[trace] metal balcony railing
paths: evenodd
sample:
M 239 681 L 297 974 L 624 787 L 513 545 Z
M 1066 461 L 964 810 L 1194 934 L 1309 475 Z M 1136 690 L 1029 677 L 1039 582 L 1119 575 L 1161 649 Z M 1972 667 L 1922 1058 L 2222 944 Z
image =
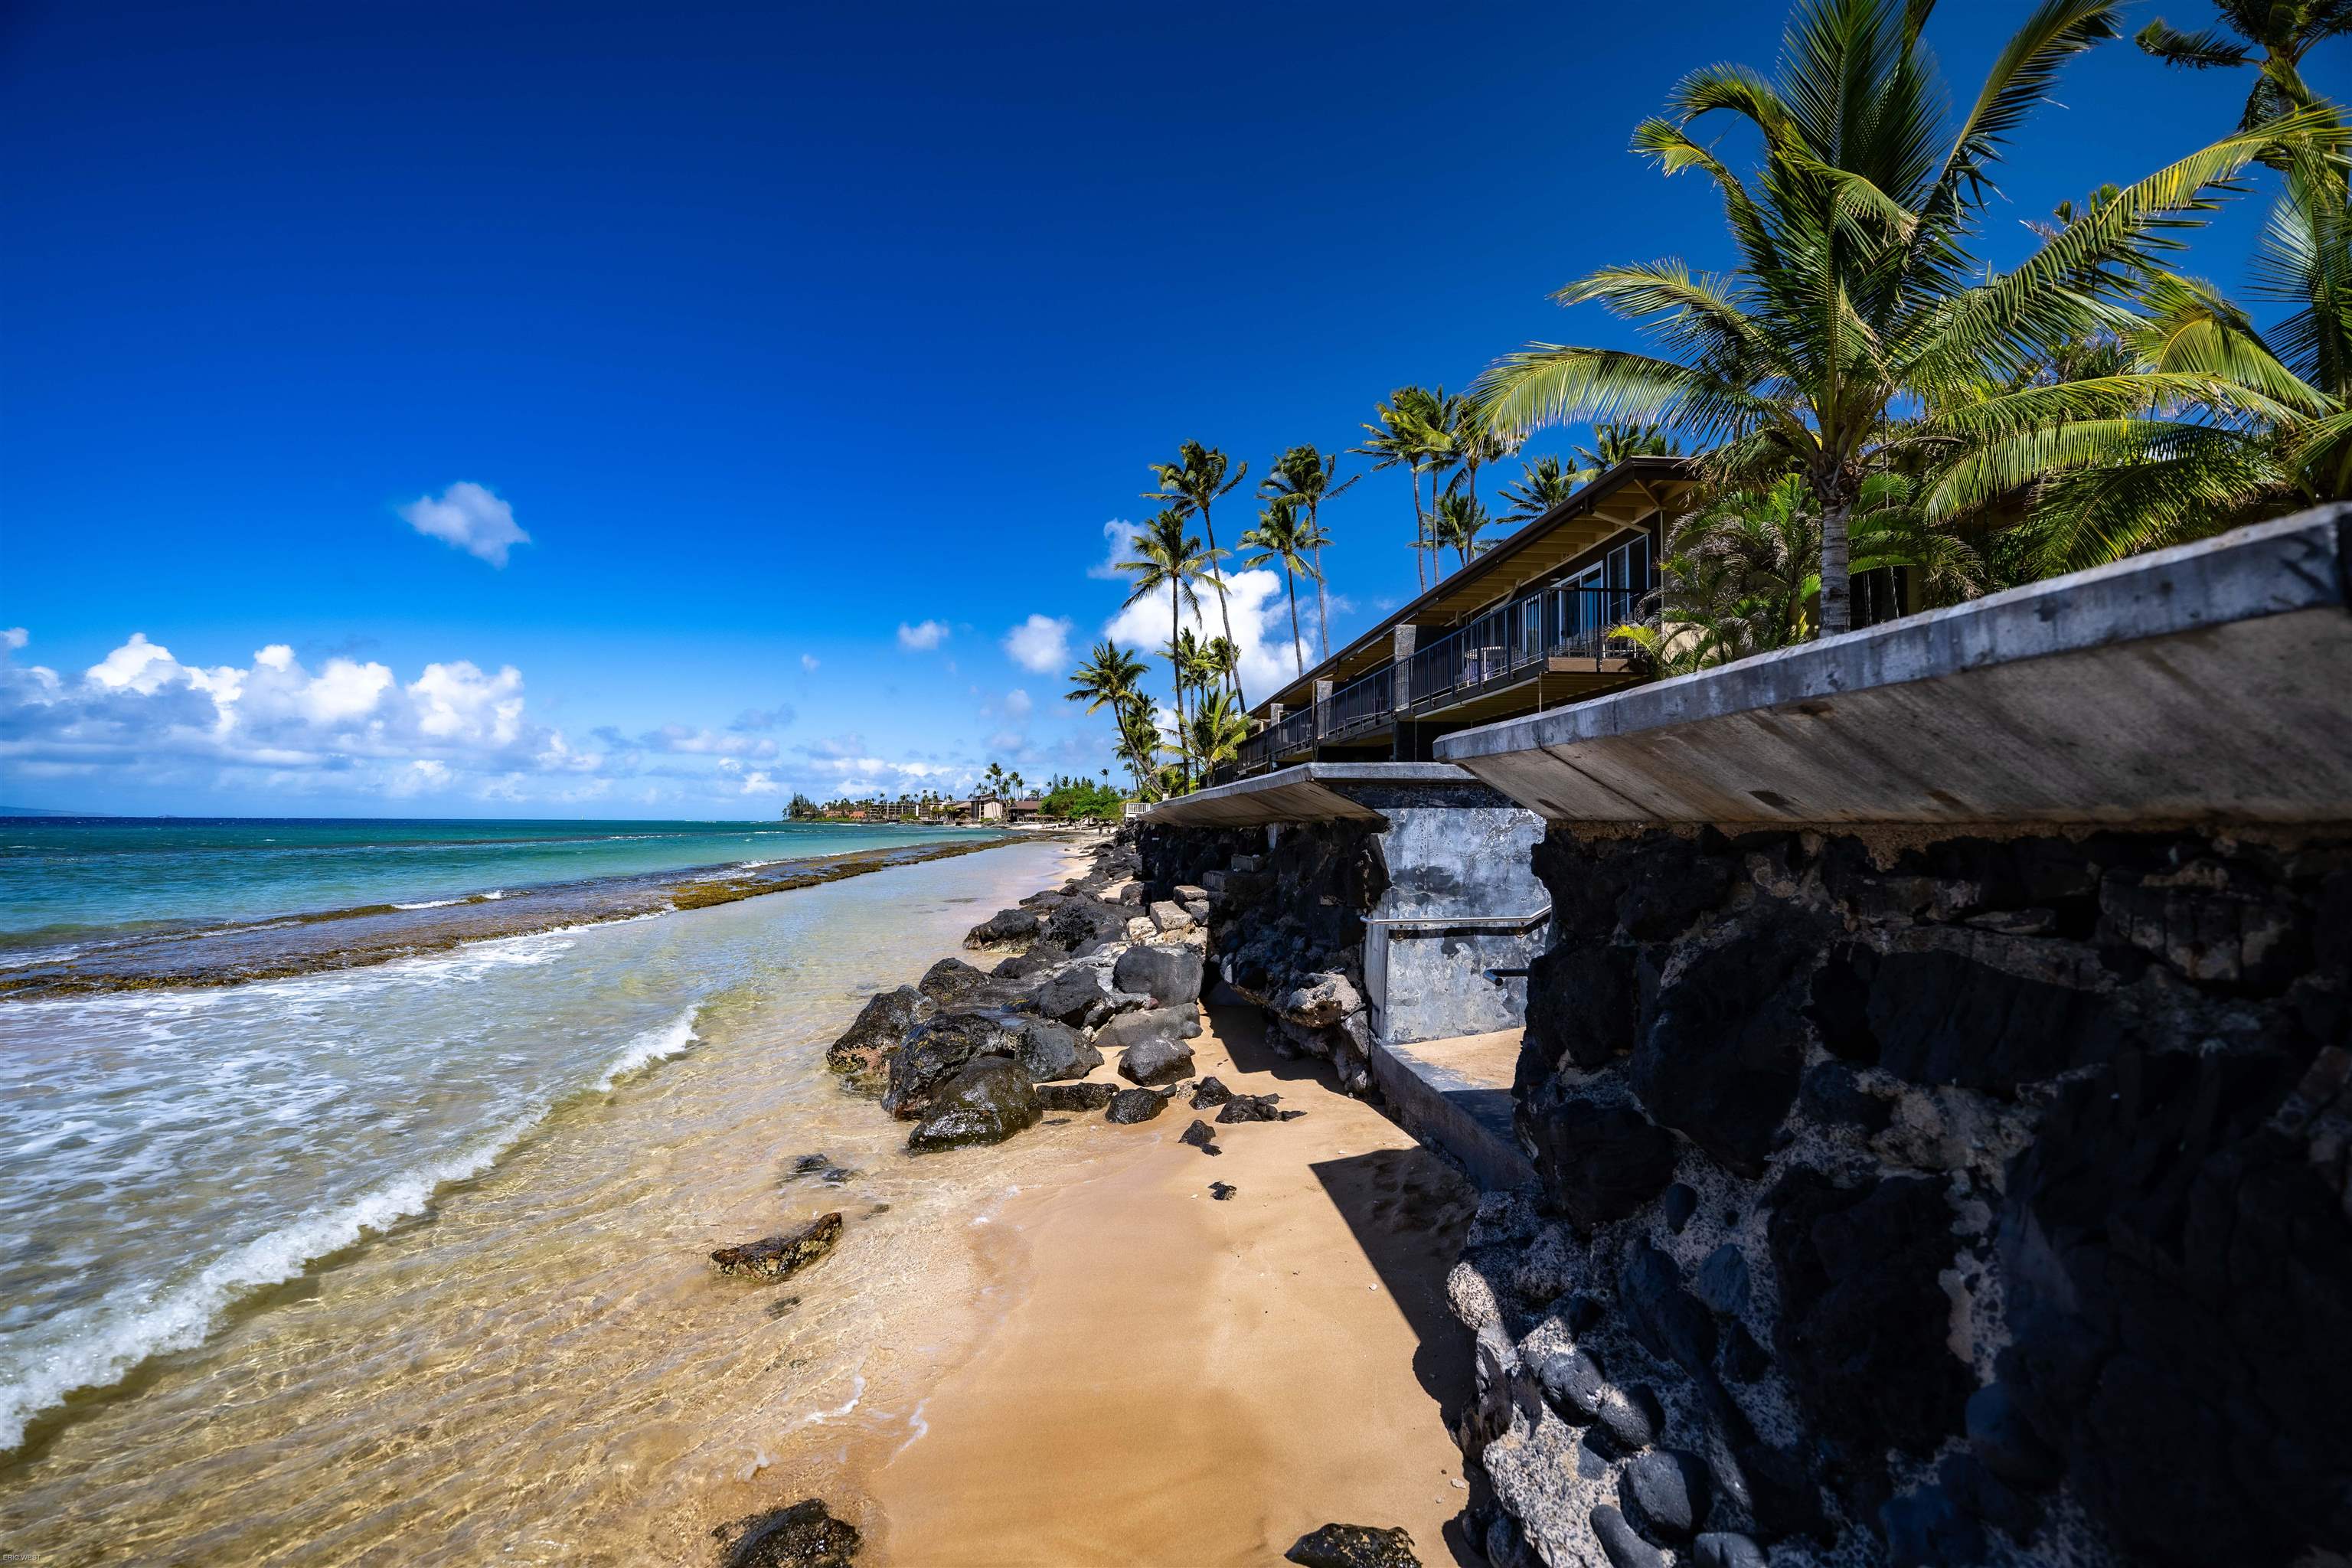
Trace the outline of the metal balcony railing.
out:
M 1287 714 L 1270 730 L 1272 754 L 1277 759 L 1311 748 L 1317 742 L 1316 713 L 1310 706 Z
M 1597 668 L 1629 651 L 1629 643 L 1612 635 L 1616 626 L 1639 619 L 1642 605 L 1652 590 L 1643 587 L 1551 586 L 1492 610 L 1414 652 L 1409 662 L 1409 701 L 1414 711 L 1464 699 L 1487 688 L 1511 684 L 1554 659 L 1591 659 Z
M 1343 739 L 1384 725 L 1391 721 L 1393 708 L 1394 665 L 1385 666 L 1336 691 L 1328 700 L 1317 705 L 1318 740 L 1326 742 Z

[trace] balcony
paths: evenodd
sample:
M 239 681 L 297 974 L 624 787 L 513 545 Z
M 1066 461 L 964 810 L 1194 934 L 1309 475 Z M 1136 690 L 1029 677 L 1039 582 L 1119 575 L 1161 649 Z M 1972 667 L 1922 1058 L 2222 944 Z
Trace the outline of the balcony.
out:
M 1318 721 L 1318 739 L 1324 742 L 1340 742 L 1388 725 L 1393 714 L 1394 665 L 1387 665 L 1339 689 L 1328 700 L 1313 707 Z
M 1486 700 L 1543 676 L 1570 677 L 1569 687 L 1594 689 L 1623 679 L 1632 647 L 1628 640 L 1612 635 L 1618 626 L 1638 621 L 1652 587 L 1574 585 L 1547 588 L 1496 608 L 1414 652 L 1410 658 L 1406 715 L 1418 718 L 1492 703 Z

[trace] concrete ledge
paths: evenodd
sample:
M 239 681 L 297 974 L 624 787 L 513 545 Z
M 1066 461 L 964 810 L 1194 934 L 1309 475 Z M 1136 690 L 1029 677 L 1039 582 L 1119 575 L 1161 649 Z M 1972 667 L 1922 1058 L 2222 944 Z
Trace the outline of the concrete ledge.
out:
M 1455 1157 L 1483 1190 L 1510 1189 L 1533 1182 L 1537 1175 L 1515 1140 L 1510 1065 L 1516 1060 L 1519 1031 L 1433 1043 L 1420 1047 L 1375 1044 L 1369 1058 L 1371 1074 L 1395 1116 L 1407 1130 Z
M 2247 820 L 2283 823 L 2352 819 L 2352 613 L 2347 613 L 2345 539 L 2352 505 L 2340 504 L 1967 604 L 1438 741 L 1438 754 L 1550 819 L 1562 821 L 1821 824 Z
M 1293 766 L 1155 804 L 1141 815 L 1144 822 L 1184 826 L 1236 827 L 1281 823 L 1348 819 L 1380 822 L 1383 814 L 1348 796 L 1337 784 L 1475 785 L 1478 782 L 1462 769 L 1441 763 L 1311 763 Z

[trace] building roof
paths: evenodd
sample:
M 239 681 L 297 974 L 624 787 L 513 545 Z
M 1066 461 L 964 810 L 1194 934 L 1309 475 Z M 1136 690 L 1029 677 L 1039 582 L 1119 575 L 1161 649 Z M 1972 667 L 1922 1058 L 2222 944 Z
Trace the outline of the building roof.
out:
M 1449 626 L 1505 597 L 1517 586 L 1566 563 L 1615 532 L 1633 525 L 1664 504 L 1668 488 L 1680 489 L 1697 482 L 1695 459 L 1676 457 L 1634 457 L 1617 463 L 1545 513 L 1525 524 L 1315 667 L 1269 694 L 1257 706 L 1260 713 L 1274 700 L 1294 709 L 1312 700 L 1315 681 L 1328 679 L 1341 685 L 1391 661 L 1394 628 L 1409 625 Z

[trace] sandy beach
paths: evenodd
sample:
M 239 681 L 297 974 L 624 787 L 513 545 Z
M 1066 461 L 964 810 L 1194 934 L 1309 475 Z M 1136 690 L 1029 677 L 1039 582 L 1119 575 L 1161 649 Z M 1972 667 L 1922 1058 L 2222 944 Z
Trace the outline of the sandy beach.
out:
M 1442 1289 L 1475 1196 L 1459 1176 L 1370 1105 L 1337 1092 L 1323 1064 L 1279 1059 L 1265 1047 L 1255 1008 L 1213 1006 L 1194 1048 L 1200 1070 L 1241 1093 L 1278 1093 L 1301 1120 L 1219 1127 L 1215 1157 L 1177 1141 L 1194 1113 L 1182 1095 L 1143 1128 L 1103 1130 L 1130 1142 L 1082 1181 L 1023 1194 L 991 1224 L 991 1256 L 1011 1296 L 1003 1320 L 973 1356 L 941 1377 L 923 1405 L 924 1434 L 854 1479 L 874 1500 L 874 1562 L 977 1568 L 1034 1563 L 1265 1563 L 1316 1525 L 1333 1521 L 1406 1527 L 1429 1563 L 1458 1561 L 1446 1528 L 1469 1498 L 1444 1419 L 1469 1393 L 1468 1339 L 1445 1313 Z M 1212 1181 L 1238 1189 L 1228 1202 L 1210 1197 Z

